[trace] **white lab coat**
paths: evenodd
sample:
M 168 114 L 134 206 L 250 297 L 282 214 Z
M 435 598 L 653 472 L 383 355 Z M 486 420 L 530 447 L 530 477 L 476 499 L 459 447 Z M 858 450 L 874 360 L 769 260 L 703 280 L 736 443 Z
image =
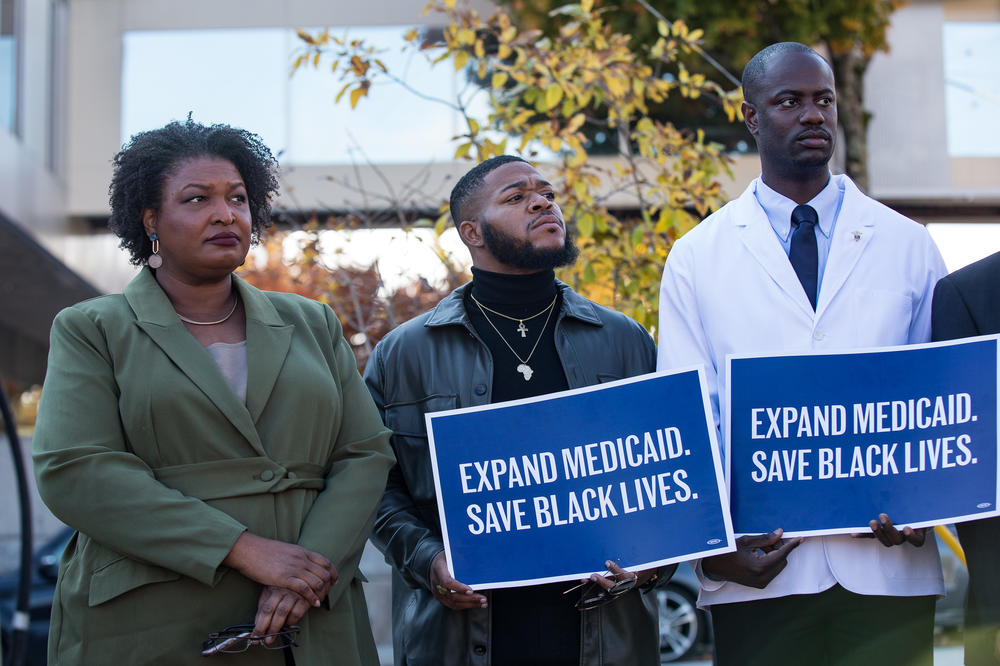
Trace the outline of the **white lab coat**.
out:
M 704 363 L 716 424 L 720 424 L 720 396 L 725 397 L 725 355 L 823 351 L 928 342 L 932 293 L 937 280 L 948 272 L 926 229 L 861 193 L 849 178 L 832 176 L 845 195 L 837 220 L 815 312 L 753 191 L 756 183 L 674 243 L 665 265 L 660 294 L 658 370 Z M 820 592 L 838 583 L 855 593 L 898 596 L 943 594 L 939 556 L 931 533 L 926 542 L 920 549 L 908 544 L 889 548 L 872 539 L 854 539 L 846 535 L 809 538 L 790 554 L 787 567 L 763 590 L 701 578 L 700 606 Z

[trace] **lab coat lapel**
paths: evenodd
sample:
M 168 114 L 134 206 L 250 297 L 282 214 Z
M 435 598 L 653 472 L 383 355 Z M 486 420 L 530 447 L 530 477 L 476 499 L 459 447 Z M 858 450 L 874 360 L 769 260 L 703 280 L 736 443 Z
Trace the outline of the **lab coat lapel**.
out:
M 246 406 L 254 422 L 257 422 L 267 404 L 290 348 L 294 325 L 286 325 L 267 296 L 238 277 L 233 277 L 244 303 L 246 314 L 248 370 L 248 380 Z
M 789 298 L 812 319 L 815 314 L 802 286 L 763 209 L 757 201 L 753 191 L 753 182 L 734 203 L 736 207 L 732 218 L 741 241 L 760 266 Z
M 248 441 L 257 452 L 263 455 L 264 450 L 250 414 L 226 381 L 211 356 L 186 329 L 149 269 L 145 267 L 126 287 L 123 294 L 136 315 L 138 327 L 145 332 L 164 353 L 204 394 Z M 248 345 L 248 362 L 252 363 Z
M 844 199 L 836 222 L 830 250 L 823 276 L 817 304 L 817 313 L 820 317 L 844 285 L 876 232 L 875 222 L 871 206 L 865 205 L 866 199 L 851 181 L 845 179 L 845 188 Z

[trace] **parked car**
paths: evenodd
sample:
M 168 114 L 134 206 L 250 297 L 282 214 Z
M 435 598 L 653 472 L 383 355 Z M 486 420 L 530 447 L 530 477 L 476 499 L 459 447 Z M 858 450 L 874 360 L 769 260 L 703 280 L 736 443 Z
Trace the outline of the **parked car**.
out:
M 47 640 L 52 604 L 61 556 L 74 531 L 67 527 L 60 530 L 40 547 L 36 551 L 32 559 L 31 591 L 29 597 L 29 618 L 27 658 L 25 663 L 29 666 L 44 666 L 47 662 Z M 2 653 L 6 659 L 10 649 L 12 636 L 11 625 L 16 603 L 19 578 L 17 570 L 0 577 L 0 639 L 3 645 Z
M 712 643 L 712 634 L 710 614 L 696 607 L 699 585 L 690 563 L 686 562 L 680 565 L 667 584 L 657 590 L 657 598 L 659 614 L 660 650 L 661 663 L 668 663 L 700 655 L 710 650 Z

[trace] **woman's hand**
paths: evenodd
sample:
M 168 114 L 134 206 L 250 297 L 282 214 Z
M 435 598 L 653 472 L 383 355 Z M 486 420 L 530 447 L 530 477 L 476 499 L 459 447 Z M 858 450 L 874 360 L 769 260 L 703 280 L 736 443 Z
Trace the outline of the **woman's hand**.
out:
M 298 594 L 287 589 L 271 586 L 265 586 L 260 595 L 253 634 L 257 636 L 263 636 L 277 633 L 287 626 L 297 624 L 309 609 L 310 605 L 308 601 Z M 274 641 L 274 637 L 264 640 L 269 644 Z
M 223 563 L 253 580 L 262 584 L 286 589 L 297 594 L 314 606 L 319 606 L 328 593 L 331 586 L 336 583 L 338 576 L 336 569 L 326 557 L 297 545 L 257 536 L 247 531 L 241 534 Z

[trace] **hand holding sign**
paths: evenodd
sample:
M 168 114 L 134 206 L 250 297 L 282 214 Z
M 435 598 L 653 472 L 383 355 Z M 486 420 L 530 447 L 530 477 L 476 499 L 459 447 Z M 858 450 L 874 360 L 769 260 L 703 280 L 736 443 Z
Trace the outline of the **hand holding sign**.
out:
M 888 547 L 899 545 L 909 542 L 918 548 L 924 544 L 926 533 L 926 528 L 913 528 L 908 526 L 898 529 L 894 527 L 891 520 L 887 514 L 881 512 L 878 519 L 870 521 L 870 527 L 873 533 L 851 534 L 856 538 L 877 538 L 884 545 Z
M 432 562 L 429 578 L 432 592 L 437 600 L 443 605 L 453 610 L 464 610 L 487 607 L 487 600 L 485 596 L 477 593 L 466 585 L 454 579 L 449 573 L 445 553 L 442 551 L 437 554 Z
M 702 569 L 705 574 L 712 578 L 734 582 L 759 589 L 765 588 L 786 566 L 789 553 L 802 543 L 803 538 L 785 540 L 781 538 L 783 532 L 780 528 L 768 534 L 741 536 L 736 541 L 737 551 L 702 559 Z

